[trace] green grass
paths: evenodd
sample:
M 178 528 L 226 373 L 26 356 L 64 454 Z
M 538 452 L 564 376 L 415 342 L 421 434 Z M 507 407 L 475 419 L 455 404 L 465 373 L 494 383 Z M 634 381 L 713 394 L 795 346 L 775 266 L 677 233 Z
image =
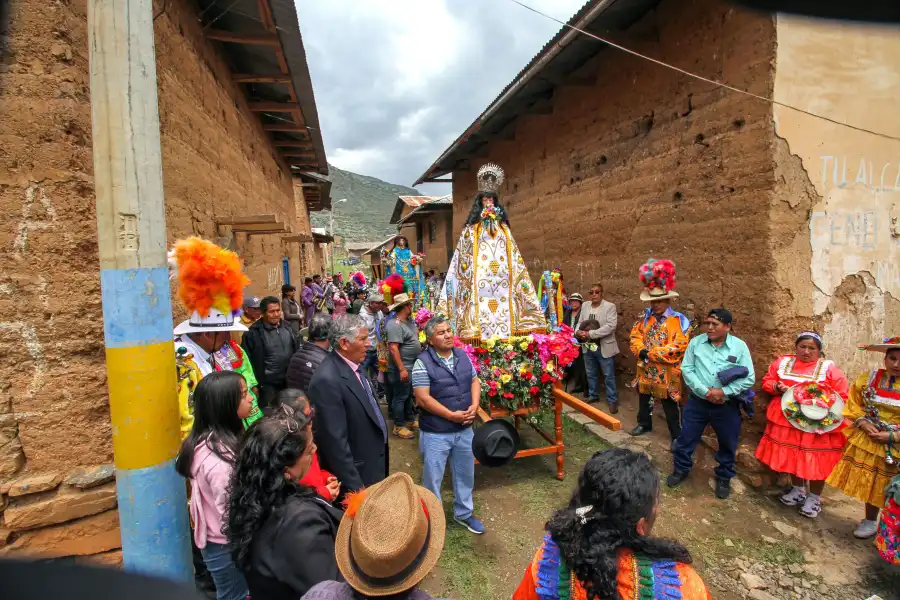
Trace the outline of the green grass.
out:
M 495 592 L 494 575 L 496 568 L 496 557 L 487 551 L 480 545 L 475 543 L 477 539 L 470 532 L 452 523 L 452 506 L 447 514 L 448 523 L 443 553 L 438 566 L 443 570 L 446 589 L 441 592 L 458 599 L 471 599 L 491 597 Z

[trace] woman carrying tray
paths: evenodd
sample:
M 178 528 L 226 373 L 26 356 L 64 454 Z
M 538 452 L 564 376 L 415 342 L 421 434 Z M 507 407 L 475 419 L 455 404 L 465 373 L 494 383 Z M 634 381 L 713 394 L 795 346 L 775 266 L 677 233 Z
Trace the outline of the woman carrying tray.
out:
M 779 499 L 787 506 L 801 506 L 800 514 L 814 519 L 821 512 L 821 496 L 825 481 L 841 458 L 846 438 L 840 430 L 845 426 L 840 411 L 848 394 L 848 379 L 833 362 L 822 358 L 822 340 L 819 334 L 810 331 L 800 332 L 795 341 L 795 353 L 783 356 L 772 362 L 762 382 L 762 389 L 772 395 L 767 411 L 768 424 L 754 455 L 776 472 L 791 474 L 792 488 Z M 816 389 L 820 384 L 826 398 L 831 390 L 841 397 L 839 403 L 835 397 L 823 419 L 809 419 L 801 410 L 800 403 L 815 404 L 807 390 Z M 795 386 L 804 390 L 802 400 L 792 393 L 785 403 L 782 396 Z M 814 417 L 823 411 L 821 407 L 804 409 Z M 809 487 L 808 492 L 804 484 L 807 480 Z

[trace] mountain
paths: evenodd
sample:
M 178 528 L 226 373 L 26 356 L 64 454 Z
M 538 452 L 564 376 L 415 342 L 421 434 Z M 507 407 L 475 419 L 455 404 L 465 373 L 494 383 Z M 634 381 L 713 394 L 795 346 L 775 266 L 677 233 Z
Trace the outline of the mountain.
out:
M 389 223 L 398 195 L 422 195 L 416 190 L 409 187 L 387 183 L 379 179 L 342 170 L 329 164 L 329 178 L 332 182 L 331 195 L 334 211 L 334 234 L 342 237 L 344 242 L 378 242 L 397 232 L 396 226 Z M 310 213 L 312 227 L 323 227 L 328 231 L 330 216 L 328 211 Z M 336 202 L 345 197 L 347 202 Z

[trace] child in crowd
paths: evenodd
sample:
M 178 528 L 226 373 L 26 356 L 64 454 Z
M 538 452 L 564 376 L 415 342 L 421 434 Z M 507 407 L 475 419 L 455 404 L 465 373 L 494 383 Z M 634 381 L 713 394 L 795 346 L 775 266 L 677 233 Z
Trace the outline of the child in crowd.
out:
M 191 431 L 184 441 L 176 462 L 176 471 L 191 482 L 190 514 L 194 525 L 194 540 L 214 581 L 217 600 L 242 600 L 248 595 L 248 588 L 243 576 L 232 561 L 231 549 L 222 530 L 228 499 L 228 486 L 243 426 L 242 420 L 248 417 L 251 411 L 251 397 L 244 378 L 234 371 L 217 371 L 200 380 L 193 395 L 194 407 L 194 419 Z

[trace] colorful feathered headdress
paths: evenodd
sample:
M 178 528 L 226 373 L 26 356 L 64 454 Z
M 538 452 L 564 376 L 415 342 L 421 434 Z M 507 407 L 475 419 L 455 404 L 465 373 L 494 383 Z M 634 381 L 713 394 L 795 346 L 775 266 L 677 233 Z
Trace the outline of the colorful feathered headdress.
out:
M 641 294 L 641 301 L 669 300 L 680 296 L 674 290 L 676 283 L 676 268 L 672 261 L 665 259 L 651 259 L 639 268 L 639 278 L 645 289 Z
M 379 289 L 384 296 L 385 300 L 388 304 L 392 304 L 392 300 L 395 295 L 408 292 L 408 287 L 406 282 L 401 275 L 395 273 L 390 275 L 381 282 L 379 286 Z
M 358 288 L 362 288 L 366 286 L 367 282 L 365 275 L 362 272 L 358 271 L 350 274 L 350 279 Z
M 175 334 L 205 331 L 229 331 L 245 328 L 234 320 L 239 315 L 243 297 L 243 290 L 251 282 L 242 272 L 240 259 L 236 253 L 222 248 L 211 242 L 197 237 L 177 241 L 168 256 L 172 279 L 177 280 L 179 301 L 192 313 L 191 318 L 176 328 Z

